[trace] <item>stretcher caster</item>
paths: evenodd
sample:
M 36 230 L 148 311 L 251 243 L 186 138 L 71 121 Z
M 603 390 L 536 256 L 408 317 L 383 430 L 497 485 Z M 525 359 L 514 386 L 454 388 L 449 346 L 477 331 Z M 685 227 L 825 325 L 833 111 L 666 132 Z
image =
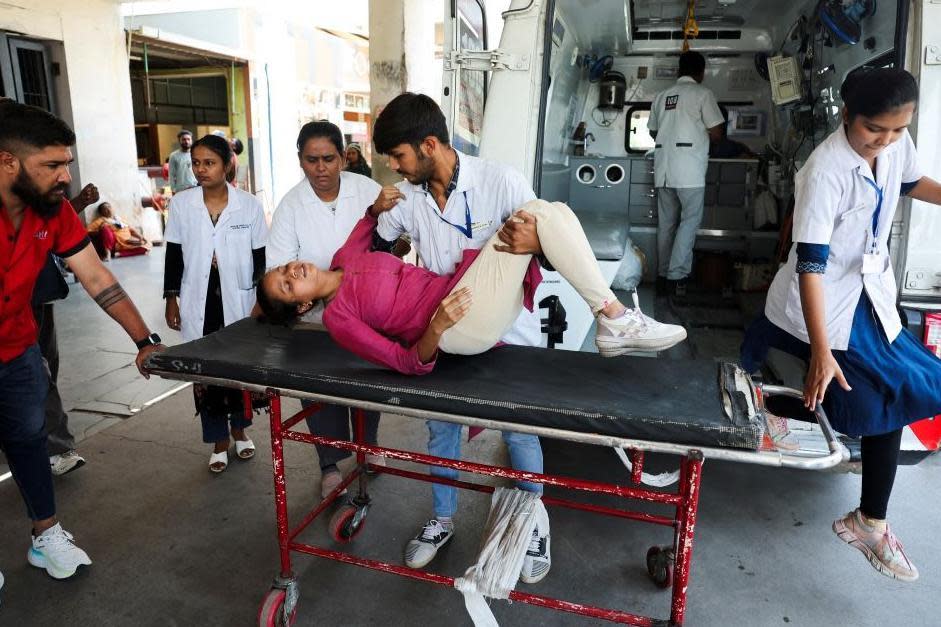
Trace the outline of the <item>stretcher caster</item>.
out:
M 295 624 L 297 599 L 296 588 L 287 590 L 275 587 L 268 591 L 259 609 L 258 622 L 258 627 L 289 627 Z
M 329 529 L 332 536 L 335 540 L 341 543 L 348 543 L 352 541 L 361 530 L 365 522 L 367 512 L 369 508 L 369 504 L 359 505 L 352 503 L 347 503 L 340 507 L 334 514 L 329 523 Z
M 646 563 L 648 574 L 654 583 L 661 588 L 667 588 L 671 587 L 673 578 L 673 571 L 675 560 L 673 547 L 655 546 L 649 549 L 646 556 Z

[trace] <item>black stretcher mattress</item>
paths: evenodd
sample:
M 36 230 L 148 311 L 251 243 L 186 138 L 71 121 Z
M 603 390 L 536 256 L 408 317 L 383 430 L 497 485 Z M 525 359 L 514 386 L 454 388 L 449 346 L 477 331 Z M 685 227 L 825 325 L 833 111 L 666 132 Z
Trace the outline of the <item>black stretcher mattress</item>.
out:
M 372 365 L 339 347 L 322 331 L 289 329 L 246 319 L 203 338 L 152 355 L 147 363 L 160 377 L 185 379 L 193 375 L 207 378 L 338 397 L 402 407 L 574 431 L 689 445 L 757 449 L 763 434 L 763 422 L 741 397 L 726 411 L 720 395 L 722 368 L 716 362 L 701 360 L 673 360 L 638 357 L 603 358 L 596 354 L 513 346 L 499 347 L 479 356 L 440 355 L 434 372 L 423 376 L 406 376 Z

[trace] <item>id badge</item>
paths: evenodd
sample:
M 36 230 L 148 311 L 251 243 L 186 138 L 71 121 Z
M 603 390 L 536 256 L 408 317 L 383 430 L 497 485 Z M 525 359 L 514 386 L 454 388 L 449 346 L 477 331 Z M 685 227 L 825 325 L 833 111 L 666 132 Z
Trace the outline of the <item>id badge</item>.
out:
M 883 272 L 884 268 L 884 262 L 883 257 L 877 252 L 865 254 L 863 257 L 862 274 L 877 274 Z

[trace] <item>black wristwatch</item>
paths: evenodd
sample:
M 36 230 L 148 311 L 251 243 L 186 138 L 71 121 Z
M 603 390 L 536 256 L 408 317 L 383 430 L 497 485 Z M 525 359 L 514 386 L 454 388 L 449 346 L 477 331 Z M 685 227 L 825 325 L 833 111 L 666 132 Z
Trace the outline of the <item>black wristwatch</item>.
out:
M 157 345 L 161 343 L 161 337 L 156 333 L 152 333 L 145 338 L 135 342 L 136 345 L 139 351 L 140 350 L 147 346 L 153 345 Z

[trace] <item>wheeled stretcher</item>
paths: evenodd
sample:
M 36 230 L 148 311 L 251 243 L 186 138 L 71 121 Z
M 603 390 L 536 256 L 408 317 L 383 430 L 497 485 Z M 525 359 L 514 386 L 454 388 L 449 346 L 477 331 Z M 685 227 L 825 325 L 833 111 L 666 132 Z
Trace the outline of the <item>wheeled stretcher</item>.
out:
M 342 490 L 357 481 L 356 495 L 336 509 L 330 523 L 331 534 L 340 542 L 350 542 L 361 530 L 370 508 L 366 470 L 483 492 L 493 492 L 492 486 L 443 478 L 397 467 L 366 464 L 366 453 L 411 463 L 447 467 L 467 472 L 615 496 L 665 506 L 666 513 L 657 514 L 544 495 L 545 506 L 569 508 L 674 528 L 673 544 L 652 547 L 645 557 L 649 574 L 659 586 L 672 589 L 670 619 L 658 619 L 512 590 L 510 600 L 632 625 L 682 625 L 684 617 L 703 461 L 708 458 L 790 468 L 825 469 L 847 460 L 849 455 L 820 410 L 815 415 L 826 445 L 815 450 L 777 451 L 766 437 L 762 409 L 770 398 L 800 397 L 795 390 L 755 385 L 735 366 L 707 361 L 676 361 L 642 358 L 603 359 L 593 354 L 505 346 L 476 357 L 441 356 L 433 374 L 412 378 L 372 366 L 333 344 L 325 333 L 264 325 L 249 318 L 203 338 L 152 355 L 147 365 L 161 377 L 230 387 L 266 394 L 270 401 L 271 444 L 281 568 L 259 611 L 260 625 L 291 625 L 299 602 L 298 583 L 291 566 L 291 552 L 298 552 L 451 587 L 455 578 L 298 542 L 298 535 L 340 498 Z M 603 446 L 622 451 L 631 468 L 629 482 L 618 484 L 534 473 L 364 444 L 362 410 L 373 410 Z M 328 497 L 291 527 L 288 520 L 283 441 L 323 444 L 355 452 L 357 465 Z M 318 403 L 345 405 L 357 409 L 353 442 L 312 435 L 294 428 L 321 407 Z M 643 486 L 645 452 L 676 454 L 680 462 L 676 488 L 668 491 Z M 282 416 L 282 396 L 316 402 L 290 417 Z

